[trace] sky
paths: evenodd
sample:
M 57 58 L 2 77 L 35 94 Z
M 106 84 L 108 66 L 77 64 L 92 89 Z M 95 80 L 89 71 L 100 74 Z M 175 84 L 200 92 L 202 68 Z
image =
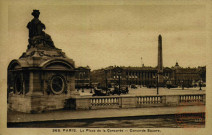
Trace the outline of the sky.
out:
M 158 35 L 162 34 L 163 50 L 163 66 L 170 67 L 175 65 L 176 61 L 183 67 L 194 67 L 206 65 L 206 11 L 204 5 L 67 5 L 30 5 L 26 6 L 22 4 L 18 5 L 12 4 L 8 6 L 8 26 L 9 46 L 15 46 L 6 51 L 10 54 L 7 58 L 8 64 L 12 59 L 16 59 L 20 57 L 22 53 L 26 51 L 28 43 L 28 30 L 26 27 L 27 23 L 33 19 L 32 13 L 33 9 L 37 9 L 41 12 L 39 19 L 45 24 L 46 28 L 45 32 L 50 35 L 56 47 L 61 49 L 65 52 L 67 56 L 75 61 L 76 66 L 89 66 L 92 70 L 102 68 L 109 66 L 141 66 L 142 62 L 146 66 L 156 66 L 157 64 Z

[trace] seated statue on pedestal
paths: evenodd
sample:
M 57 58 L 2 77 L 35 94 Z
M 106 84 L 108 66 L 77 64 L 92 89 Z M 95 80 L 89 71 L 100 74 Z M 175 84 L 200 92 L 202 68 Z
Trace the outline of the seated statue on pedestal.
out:
M 38 19 L 40 14 L 39 10 L 33 10 L 32 15 L 35 17 L 28 23 L 27 27 L 29 30 L 29 40 L 28 40 L 29 42 L 28 49 L 32 48 L 30 47 L 35 47 L 40 48 L 38 47 L 51 48 L 55 48 L 54 44 L 50 36 L 43 31 L 43 29 L 45 30 L 46 28 L 44 24 Z

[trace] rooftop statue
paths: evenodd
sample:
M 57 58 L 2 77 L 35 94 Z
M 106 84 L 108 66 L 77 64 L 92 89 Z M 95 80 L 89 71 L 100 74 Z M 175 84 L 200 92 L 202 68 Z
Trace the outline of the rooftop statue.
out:
M 65 54 L 62 50 L 55 47 L 54 43 L 51 38 L 52 37 L 44 32 L 44 31 L 46 28 L 46 26 L 39 20 L 39 16 L 40 14 L 39 10 L 32 10 L 34 11 L 30 14 L 35 17 L 27 24 L 27 27 L 29 31 L 29 36 L 28 43 L 29 41 L 28 47 L 26 52 L 24 52 L 20 58 L 37 57 L 46 57 L 51 58 L 55 57 L 60 58 L 66 58 Z
M 34 36 L 42 35 L 43 31 L 42 32 L 43 28 L 45 31 L 45 25 L 38 19 L 40 14 L 39 10 L 33 10 L 32 14 L 34 17 L 31 22 L 28 23 L 27 27 L 29 30 L 29 37 L 32 38 Z
M 54 44 L 50 36 L 51 35 L 46 34 L 43 30 L 47 29 L 46 28 L 44 24 L 39 20 L 39 16 L 40 14 L 39 10 L 33 10 L 32 15 L 33 16 L 35 17 L 27 24 L 27 28 L 29 29 L 29 42 L 28 49 L 32 48 L 30 47 L 43 48 L 55 48 Z

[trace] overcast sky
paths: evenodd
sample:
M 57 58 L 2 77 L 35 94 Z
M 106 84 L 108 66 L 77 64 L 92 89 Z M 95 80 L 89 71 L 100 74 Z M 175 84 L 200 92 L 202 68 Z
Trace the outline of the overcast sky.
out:
M 206 65 L 206 25 L 205 6 L 197 5 L 163 5 L 112 5 L 86 5 L 81 6 L 73 5 L 35 5 L 10 5 L 8 10 L 9 32 L 9 44 L 16 47 L 7 50 L 11 55 L 8 56 L 8 61 L 15 59 L 21 56 L 22 52 L 26 51 L 28 43 L 28 30 L 26 27 L 27 23 L 34 17 L 30 14 L 34 9 L 38 9 L 41 13 L 39 18 L 46 26 L 45 32 L 51 35 L 56 47 L 62 49 L 68 57 L 73 59 L 77 66 L 85 66 L 89 65 L 92 69 L 96 69 L 114 65 L 121 66 L 141 66 L 141 57 L 145 66 L 157 66 L 157 60 L 158 35 L 161 34 L 163 41 L 163 65 L 169 67 L 174 66 L 176 61 L 178 61 L 179 65 L 185 67 L 194 67 Z

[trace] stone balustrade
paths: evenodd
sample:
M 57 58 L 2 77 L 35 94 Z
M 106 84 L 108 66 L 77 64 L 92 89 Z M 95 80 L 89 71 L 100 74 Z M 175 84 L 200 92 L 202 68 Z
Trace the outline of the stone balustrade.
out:
M 114 97 L 110 98 L 91 98 L 90 100 L 91 106 L 106 106 L 115 105 L 119 105 L 119 97 Z
M 137 103 L 140 104 L 157 104 L 162 103 L 162 96 L 140 96 L 138 97 L 137 98 Z
M 196 94 L 191 95 L 159 95 L 139 96 L 126 96 L 128 95 L 122 96 L 108 96 L 88 97 L 77 97 L 73 98 L 75 105 L 74 105 L 76 110 L 83 109 L 101 109 L 120 108 L 136 108 L 141 107 L 166 106 L 171 106 L 190 105 L 204 105 L 205 103 L 205 94 Z
M 90 109 L 97 109 L 112 108 L 120 108 L 120 97 L 106 97 L 102 98 L 91 98 L 90 101 Z
M 203 102 L 203 95 L 183 95 L 181 96 L 180 97 L 180 102 Z

